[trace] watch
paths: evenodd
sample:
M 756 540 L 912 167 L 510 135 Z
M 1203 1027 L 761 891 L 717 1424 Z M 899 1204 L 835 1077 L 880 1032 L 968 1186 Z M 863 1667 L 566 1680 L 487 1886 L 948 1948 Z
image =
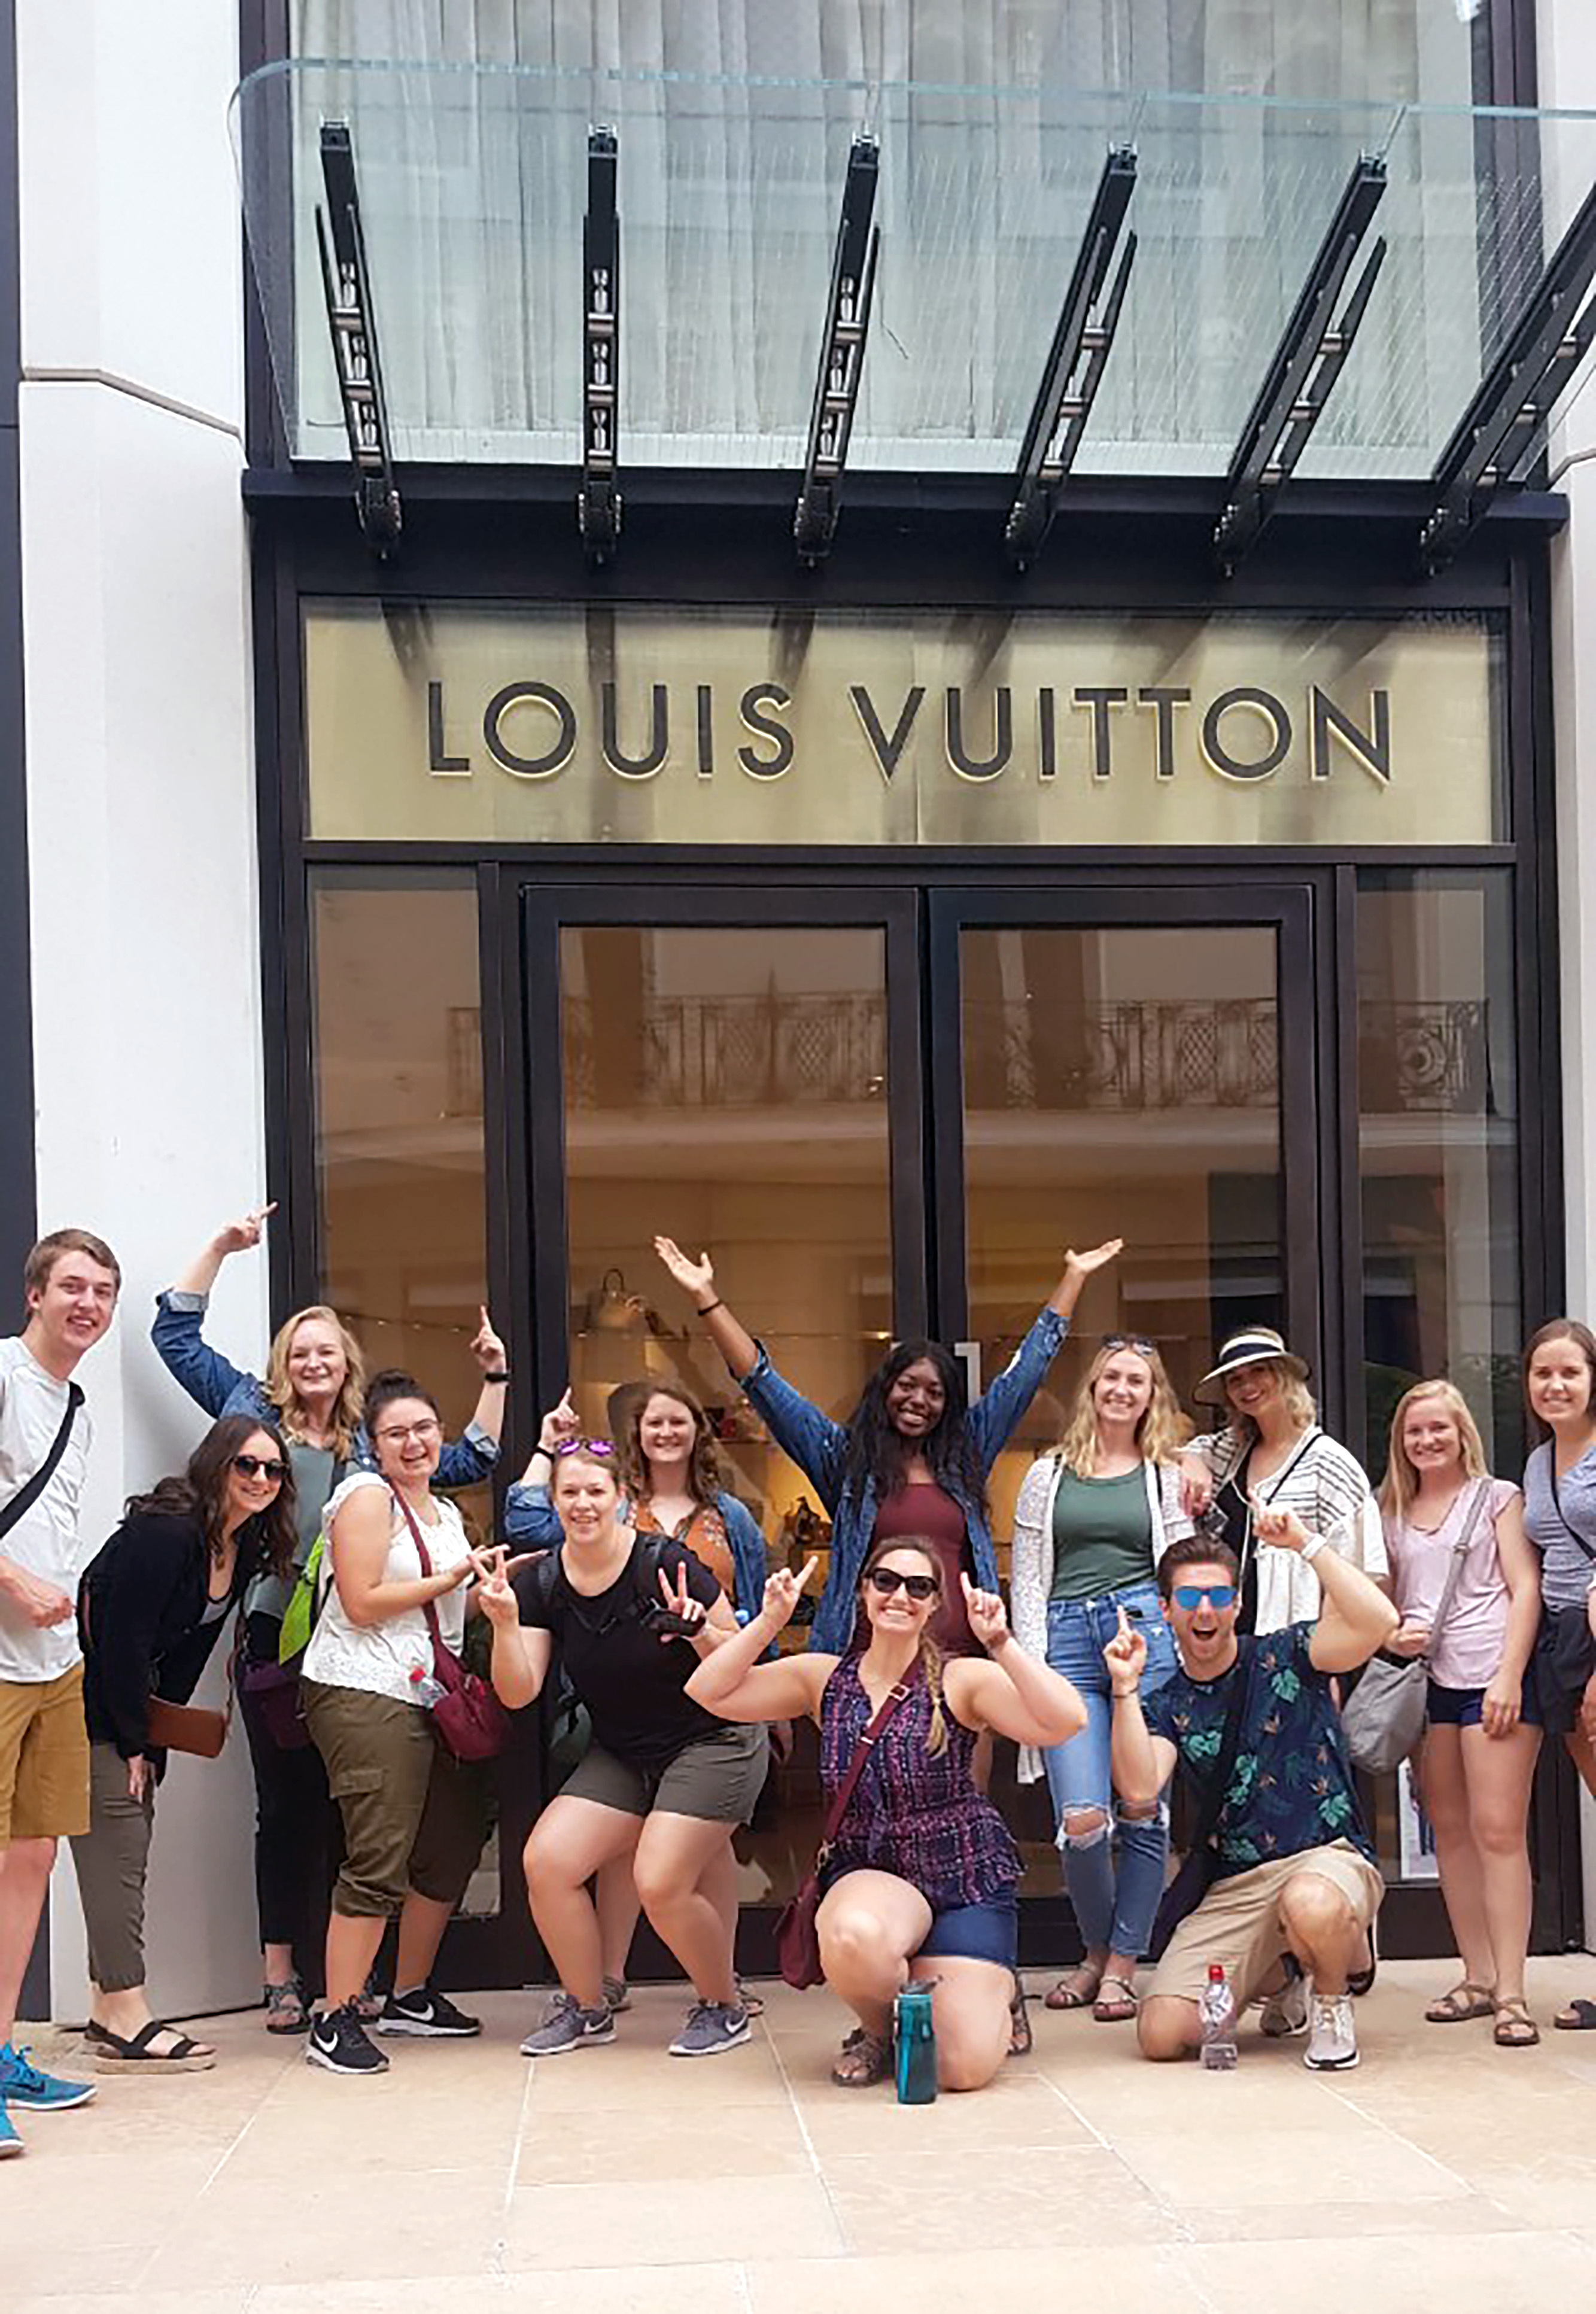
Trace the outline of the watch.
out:
M 1310 1535 L 1301 1548 L 1300 1555 L 1305 1562 L 1311 1563 L 1327 1547 L 1326 1538 L 1321 1535 Z
M 510 1374 L 507 1368 L 495 1371 L 484 1371 L 481 1377 L 484 1385 L 496 1385 L 507 1384 L 510 1379 Z

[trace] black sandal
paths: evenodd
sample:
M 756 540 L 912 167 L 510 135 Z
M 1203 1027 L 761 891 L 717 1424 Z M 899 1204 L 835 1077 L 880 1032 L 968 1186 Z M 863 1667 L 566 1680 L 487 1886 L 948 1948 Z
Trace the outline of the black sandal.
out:
M 214 2068 L 216 2053 L 214 2049 L 204 2049 L 190 2037 L 178 2033 L 172 2049 L 157 2051 L 150 2045 L 157 2036 L 172 2028 L 154 2018 L 136 2035 L 127 2039 L 93 2022 L 85 2028 L 84 2037 L 95 2050 L 95 2069 L 107 2071 L 142 2067 L 173 2072 L 196 2071 Z
M 1585 1997 L 1572 1999 L 1565 2009 L 1556 2013 L 1552 2021 L 1556 2028 L 1567 2031 L 1596 2030 L 1596 2001 Z

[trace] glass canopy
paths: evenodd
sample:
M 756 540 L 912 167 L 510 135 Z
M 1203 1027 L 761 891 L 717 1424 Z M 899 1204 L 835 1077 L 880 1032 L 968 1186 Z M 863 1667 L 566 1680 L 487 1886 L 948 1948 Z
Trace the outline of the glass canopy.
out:
M 1362 330 L 1301 465 L 1304 477 L 1393 480 L 1425 475 L 1596 174 L 1596 115 L 1002 87 L 299 60 L 263 67 L 236 92 L 232 116 L 248 234 L 290 450 L 299 459 L 347 456 L 314 242 L 321 124 L 346 120 L 353 146 L 393 455 L 404 461 L 577 464 L 581 443 L 581 259 L 589 127 L 607 123 L 619 138 L 621 467 L 801 468 L 848 153 L 861 130 L 879 141 L 880 270 L 849 464 L 855 469 L 979 473 L 1013 469 L 1107 152 L 1130 145 L 1138 159 L 1128 223 L 1138 243 L 1127 297 L 1075 471 L 1117 477 L 1222 475 L 1353 167 L 1364 153 L 1384 160 L 1388 183 L 1358 265 L 1381 235 L 1389 248 Z

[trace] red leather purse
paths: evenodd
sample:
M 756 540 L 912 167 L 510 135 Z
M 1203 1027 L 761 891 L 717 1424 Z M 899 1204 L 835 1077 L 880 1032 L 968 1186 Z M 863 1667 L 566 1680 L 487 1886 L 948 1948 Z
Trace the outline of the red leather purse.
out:
M 486 1680 L 466 1667 L 443 1638 L 434 1603 L 428 1601 L 423 1609 L 432 1645 L 434 1678 L 445 1692 L 431 1708 L 431 1716 L 440 1740 L 454 1757 L 464 1762 L 478 1762 L 496 1757 L 507 1748 L 513 1730 L 510 1717 Z M 419 1524 L 403 1497 L 395 1488 L 391 1490 L 410 1527 L 424 1577 L 434 1571 Z

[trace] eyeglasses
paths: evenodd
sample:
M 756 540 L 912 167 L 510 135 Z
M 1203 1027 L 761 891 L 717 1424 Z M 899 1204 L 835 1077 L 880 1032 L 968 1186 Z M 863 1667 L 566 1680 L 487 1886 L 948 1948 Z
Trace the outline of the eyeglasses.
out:
M 552 1451 L 552 1459 L 557 1460 L 575 1454 L 595 1457 L 601 1460 L 606 1460 L 614 1456 L 616 1450 L 610 1439 L 573 1437 L 560 1442 Z
M 422 1421 L 401 1426 L 389 1426 L 375 1434 L 381 1444 L 401 1444 L 413 1438 L 422 1443 L 441 1435 L 442 1424 L 434 1417 Z
M 901 1586 L 913 1602 L 921 1603 L 939 1594 L 941 1585 L 935 1577 L 925 1575 L 905 1574 L 886 1567 L 877 1567 L 869 1570 L 868 1580 L 877 1594 L 885 1597 L 893 1596 Z
M 1100 1347 L 1107 1351 L 1129 1349 L 1145 1357 L 1151 1357 L 1157 1355 L 1156 1345 L 1148 1338 L 1122 1333 L 1111 1333 L 1101 1338 Z
M 233 1457 L 233 1468 L 246 1479 L 262 1476 L 273 1483 L 280 1483 L 287 1474 L 289 1465 L 286 1462 L 274 1458 L 260 1458 L 246 1453 L 241 1453 Z
M 1236 1586 L 1229 1584 L 1207 1585 L 1183 1585 L 1175 1586 L 1172 1594 L 1175 1602 L 1183 1612 L 1193 1612 L 1206 1600 L 1215 1612 L 1224 1612 L 1233 1605 L 1238 1596 Z

